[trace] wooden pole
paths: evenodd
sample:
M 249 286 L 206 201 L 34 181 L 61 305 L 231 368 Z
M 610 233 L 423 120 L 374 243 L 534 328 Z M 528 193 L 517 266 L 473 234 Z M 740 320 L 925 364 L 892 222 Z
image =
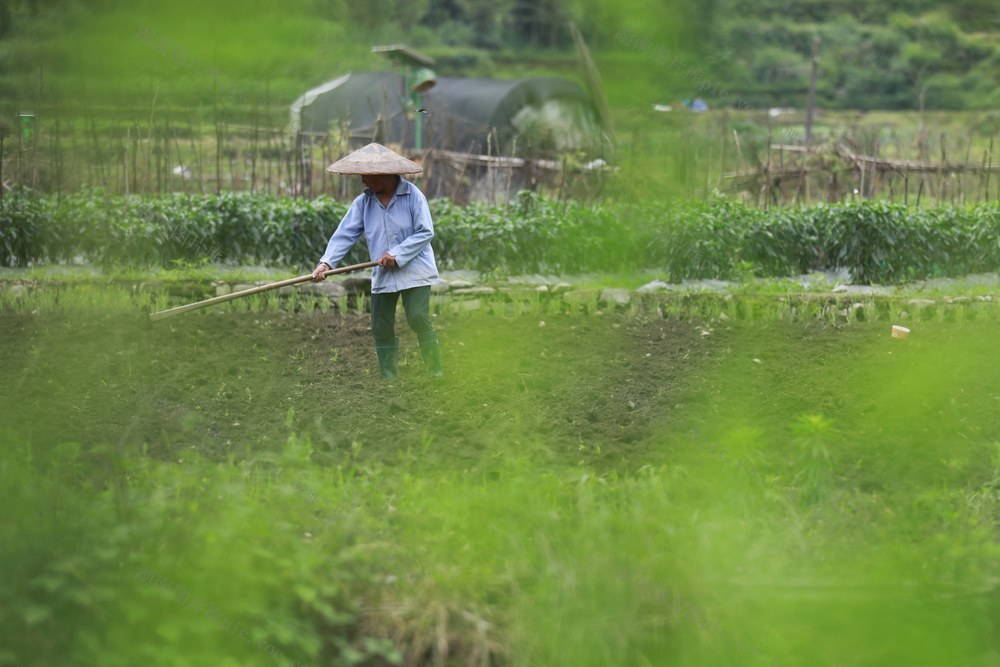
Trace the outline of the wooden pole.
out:
M 779 204 L 778 199 L 779 196 L 783 197 L 783 181 L 785 172 L 784 163 L 784 152 L 783 148 L 779 148 L 779 172 L 781 175 L 781 180 L 778 181 L 778 192 L 775 197 L 775 201 L 776 205 Z
M 202 136 L 201 131 L 201 124 L 199 119 L 199 124 L 196 135 L 196 132 L 189 118 L 188 122 L 189 128 L 189 136 L 191 147 L 191 153 L 194 162 L 198 180 L 198 186 L 200 194 L 205 194 L 204 181 L 204 169 L 199 144 Z
M 723 189 L 723 180 L 725 175 L 727 139 L 728 119 L 728 110 L 724 109 L 721 121 L 720 146 L 720 160 L 719 173 L 715 188 L 720 191 Z
M 259 101 L 255 100 L 253 107 L 252 114 L 251 146 L 250 153 L 251 166 L 250 183 L 250 192 L 253 193 L 256 191 L 256 166 L 258 150 L 258 127 L 259 121 L 258 117 Z
M 774 128 L 769 122 L 768 129 L 767 159 L 765 171 L 765 181 L 762 188 L 762 193 L 764 197 L 764 209 L 768 210 L 770 206 L 771 186 L 771 149 L 773 141 L 772 133 Z
M 216 191 L 217 195 L 221 194 L 222 185 L 221 166 L 222 144 L 223 131 L 221 122 L 217 119 L 216 124 Z
M 965 175 L 961 173 L 957 175 L 959 192 L 958 196 L 963 206 L 967 203 L 967 193 L 965 181 L 968 180 Z M 965 162 L 967 172 L 972 173 L 975 171 L 970 162 L 972 141 L 971 139 L 967 141 L 967 148 Z
M 267 291 L 312 280 L 312 273 L 301 276 L 267 284 L 189 304 L 149 314 L 149 321 L 156 321 L 208 306 Z M 372 267 L 378 265 L 377 261 L 373 261 L 329 270 L 323 276 L 345 273 Z
M 940 136 L 940 140 L 941 162 L 938 169 L 938 187 L 937 204 L 940 205 L 944 198 L 945 185 L 944 170 L 947 166 L 946 147 L 946 135 L 942 132 Z
M 985 194 L 985 201 L 988 202 L 989 200 L 989 185 L 991 168 L 986 171 Z M 990 137 L 989 149 L 988 156 L 989 154 L 988 163 L 992 168 L 993 153 L 994 141 L 994 136 Z
M 131 142 L 131 128 L 126 128 L 126 140 L 123 152 L 124 158 L 124 189 L 125 197 L 128 198 L 130 194 L 129 181 L 129 157 L 128 153 Z
M 184 159 L 181 151 L 180 142 L 177 135 L 176 127 L 171 125 L 170 128 L 179 167 L 180 167 L 180 174 L 182 190 L 187 195 L 187 180 L 186 173 L 188 170 L 188 161 Z

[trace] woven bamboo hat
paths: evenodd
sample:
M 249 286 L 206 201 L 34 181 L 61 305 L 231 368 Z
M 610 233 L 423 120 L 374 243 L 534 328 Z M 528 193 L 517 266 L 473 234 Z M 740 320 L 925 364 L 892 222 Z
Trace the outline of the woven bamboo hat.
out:
M 328 172 L 338 174 L 376 175 L 381 174 L 416 174 L 422 172 L 422 168 L 414 162 L 402 156 L 390 149 L 378 143 L 371 143 L 351 153 L 327 167 Z

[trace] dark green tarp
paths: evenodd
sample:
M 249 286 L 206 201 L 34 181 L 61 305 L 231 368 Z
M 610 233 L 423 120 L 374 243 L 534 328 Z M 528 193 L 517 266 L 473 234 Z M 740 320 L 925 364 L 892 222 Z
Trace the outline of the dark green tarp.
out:
M 606 144 L 593 103 L 577 82 L 555 77 L 519 79 L 453 78 L 443 77 L 421 97 L 420 104 L 428 112 L 423 116 L 424 146 L 470 153 L 517 154 L 553 154 L 568 150 L 580 150 L 592 155 L 600 154 Z M 413 148 L 415 115 L 401 75 L 391 72 L 349 73 L 304 94 L 291 107 L 293 129 L 322 134 L 342 126 L 347 129 L 352 139 L 371 142 L 375 137 L 377 120 L 382 119 L 382 142 Z

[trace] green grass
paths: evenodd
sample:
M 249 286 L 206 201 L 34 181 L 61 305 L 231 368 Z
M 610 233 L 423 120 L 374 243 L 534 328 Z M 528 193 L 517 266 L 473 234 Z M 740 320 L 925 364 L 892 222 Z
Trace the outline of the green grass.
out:
M 153 665 L 392 664 L 710 665 L 979 664 L 996 652 L 997 493 L 1000 483 L 1000 384 L 993 369 L 996 313 L 969 304 L 914 316 L 909 340 L 892 339 L 885 318 L 847 324 L 815 316 L 794 322 L 776 297 L 742 295 L 660 318 L 648 310 L 587 316 L 540 300 L 437 315 L 448 375 L 441 384 L 423 378 L 412 339 L 403 328 L 402 381 L 389 385 L 377 380 L 364 315 L 283 314 L 271 303 L 193 313 L 144 330 L 135 323 L 133 296 L 83 285 L 34 302 L 2 302 L 0 348 L 9 365 L 0 398 L 0 499 L 9 519 L 0 525 L 0 568 L 11 575 L 0 589 L 0 662 L 22 665 Z M 753 319 L 737 318 L 741 303 L 755 310 Z

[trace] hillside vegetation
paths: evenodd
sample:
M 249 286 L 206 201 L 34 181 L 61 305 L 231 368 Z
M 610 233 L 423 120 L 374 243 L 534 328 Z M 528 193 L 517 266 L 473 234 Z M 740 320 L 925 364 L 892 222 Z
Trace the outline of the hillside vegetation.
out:
M 818 38 L 819 77 L 818 102 L 824 108 L 885 109 L 944 109 L 992 109 L 1000 100 L 1000 20 L 991 0 L 895 0 L 883 3 L 798 1 L 789 6 L 774 0 L 643 1 L 617 5 L 600 0 L 411 0 L 405 1 L 313 0 L 194 3 L 154 1 L 138 4 L 101 0 L 9 0 L 0 3 L 0 97 L 6 119 L 25 108 L 82 111 L 101 119 L 111 115 L 147 117 L 152 109 L 182 108 L 206 114 L 221 108 L 247 115 L 260 108 L 271 123 L 283 124 L 286 105 L 305 89 L 346 70 L 388 68 L 390 63 L 369 51 L 372 44 L 404 41 L 437 57 L 439 73 L 478 75 L 579 74 L 567 22 L 578 23 L 609 83 L 609 101 L 615 107 L 702 96 L 714 107 L 803 106 L 808 83 L 814 39 Z

